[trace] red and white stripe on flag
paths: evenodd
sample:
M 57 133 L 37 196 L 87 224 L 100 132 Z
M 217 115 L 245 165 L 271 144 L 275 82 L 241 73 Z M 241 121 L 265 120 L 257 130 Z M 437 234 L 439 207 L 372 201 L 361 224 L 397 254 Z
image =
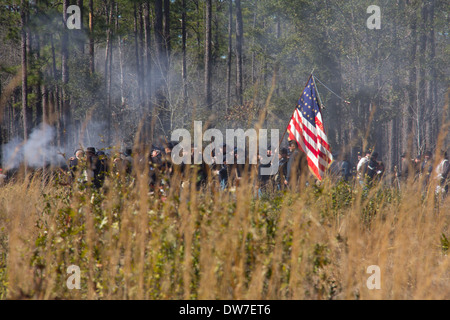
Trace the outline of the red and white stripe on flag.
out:
M 299 146 L 306 155 L 309 168 L 320 181 L 322 180 L 326 171 L 333 160 L 330 147 L 324 129 L 321 112 L 317 112 L 315 116 L 315 126 L 310 123 L 307 119 L 303 117 L 299 107 L 297 107 L 293 114 L 293 115 L 288 126 L 289 140 L 295 140 Z

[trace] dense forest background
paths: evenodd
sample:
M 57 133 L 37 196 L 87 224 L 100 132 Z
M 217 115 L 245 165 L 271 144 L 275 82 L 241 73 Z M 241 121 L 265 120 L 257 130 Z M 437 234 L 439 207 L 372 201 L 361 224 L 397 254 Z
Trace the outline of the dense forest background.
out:
M 446 110 L 449 84 L 449 2 L 437 0 L 416 1 L 294 0 L 157 0 L 150 1 L 98 0 L 27 1 L 0 0 L 0 139 L 3 167 L 18 146 L 27 146 L 31 153 L 43 152 L 42 159 L 52 159 L 51 154 L 71 153 L 79 145 L 105 148 L 114 145 L 124 148 L 132 145 L 137 138 L 152 144 L 162 137 L 170 138 L 170 131 L 180 128 L 192 129 L 193 120 L 202 120 L 205 126 L 220 128 L 252 128 L 263 115 L 265 128 L 285 129 L 311 71 L 320 81 L 317 85 L 324 108 L 325 128 L 333 151 L 348 152 L 354 162 L 358 151 L 368 148 L 377 149 L 389 172 L 399 163 L 400 154 L 406 150 L 413 156 L 438 147 L 449 148 L 448 127 L 443 129 L 444 146 L 437 145 L 442 126 L 450 120 Z M 71 4 L 81 7 L 81 30 L 68 29 L 65 22 L 70 15 L 65 12 Z M 381 29 L 368 29 L 366 22 L 370 15 L 366 10 L 371 4 L 381 7 Z

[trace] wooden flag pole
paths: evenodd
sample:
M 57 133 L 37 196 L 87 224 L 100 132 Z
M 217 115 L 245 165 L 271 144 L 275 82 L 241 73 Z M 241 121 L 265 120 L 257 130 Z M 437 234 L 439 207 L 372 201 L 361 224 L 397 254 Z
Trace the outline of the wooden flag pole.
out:
M 318 90 L 318 88 L 316 84 L 314 75 L 312 75 L 312 77 L 315 89 L 317 93 L 318 99 L 319 104 L 320 108 L 325 110 L 325 107 L 320 96 L 320 94 Z

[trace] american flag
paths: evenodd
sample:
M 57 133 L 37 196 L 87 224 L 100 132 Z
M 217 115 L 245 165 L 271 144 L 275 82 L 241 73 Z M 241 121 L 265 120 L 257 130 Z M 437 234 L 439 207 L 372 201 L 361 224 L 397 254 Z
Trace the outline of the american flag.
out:
M 326 171 L 333 160 L 330 147 L 324 129 L 322 116 L 314 83 L 313 76 L 311 75 L 300 98 L 287 128 L 289 135 L 289 140 L 295 140 L 306 155 L 309 168 L 317 178 L 321 181 Z

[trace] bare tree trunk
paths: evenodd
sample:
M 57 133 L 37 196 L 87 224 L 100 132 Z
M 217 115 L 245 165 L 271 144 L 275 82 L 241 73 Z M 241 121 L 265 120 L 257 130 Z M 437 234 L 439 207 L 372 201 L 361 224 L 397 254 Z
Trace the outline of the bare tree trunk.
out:
M 105 81 L 106 103 L 107 132 L 107 143 L 111 143 L 111 130 L 112 126 L 111 107 L 111 77 L 112 55 L 112 41 L 111 39 L 112 35 L 112 31 L 114 2 L 111 2 L 109 8 L 109 15 L 107 18 L 107 23 L 108 27 L 107 34 L 105 54 L 105 64 L 104 71 Z
M 42 123 L 45 124 L 49 124 L 49 96 L 48 87 L 45 83 L 43 84 L 42 85 Z
M 227 108 L 230 107 L 231 101 L 231 77 L 232 55 L 232 35 L 233 13 L 233 0 L 229 0 L 228 21 L 228 43 L 227 64 L 227 85 L 226 90 L 227 104 Z M 253 69 L 253 65 L 252 63 L 252 67 Z
M 185 106 L 187 102 L 187 79 L 186 58 L 186 0 L 182 0 L 182 22 L 181 20 L 182 28 L 182 68 L 183 90 L 183 102 Z
M 90 72 L 93 74 L 95 70 L 95 65 L 94 46 L 94 42 L 93 27 L 94 23 L 93 0 L 89 0 L 89 46 L 90 66 Z
M 415 15 L 412 18 L 410 25 L 412 42 L 411 44 L 409 56 L 409 62 L 411 66 L 409 72 L 409 77 L 408 104 L 410 105 L 405 105 L 403 111 L 403 132 L 402 130 L 403 145 L 407 147 L 412 156 L 417 152 L 415 143 L 413 143 L 414 132 L 418 128 L 414 128 L 413 117 L 412 115 L 417 111 L 415 107 L 416 101 L 415 95 L 417 76 L 416 68 L 417 64 L 416 62 L 417 42 L 417 19 Z
M 21 2 L 21 48 L 22 80 L 22 106 L 23 122 L 23 126 L 24 142 L 28 139 L 30 129 L 31 129 L 29 124 L 31 119 L 28 119 L 29 115 L 28 108 L 28 91 L 27 80 L 28 82 L 27 73 L 27 40 L 26 21 L 28 6 L 24 3 L 27 1 L 23 0 Z
M 436 74 L 435 53 L 436 49 L 435 36 L 435 24 L 434 20 L 435 16 L 435 0 L 430 0 L 429 9 L 429 63 L 429 75 L 428 80 L 429 84 L 428 89 L 428 96 L 430 109 L 431 119 L 431 128 L 430 137 L 432 141 L 437 141 L 440 124 L 439 109 L 438 110 Z
M 151 52 L 151 38 L 150 13 L 149 3 L 150 2 L 146 1 L 144 7 L 144 14 L 145 44 L 146 68 L 146 75 L 147 73 L 146 82 L 146 86 L 147 96 L 146 107 L 148 112 L 151 112 L 152 85 L 152 78 L 151 73 L 152 69 Z
M 252 50 L 251 61 L 251 80 L 252 86 L 255 82 L 255 72 L 256 74 L 255 67 L 255 52 L 256 51 Z M 257 7 L 257 1 L 255 1 L 254 5 L 255 7 L 253 13 L 253 29 L 257 28 L 256 27 Z M 254 46 L 255 41 L 255 37 L 253 37 L 252 40 L 252 46 Z
M 164 92 L 164 86 L 165 78 L 167 75 L 167 53 L 165 49 L 166 48 L 164 39 L 163 20 L 163 4 L 162 0 L 155 0 L 155 14 L 154 29 L 156 52 L 157 70 L 155 73 L 155 80 L 154 84 L 155 92 L 156 107 L 158 108 L 159 114 L 162 124 L 162 128 L 165 133 L 171 129 L 170 113 L 166 108 L 166 100 Z
M 27 51 L 27 73 L 31 72 L 32 74 L 35 63 L 33 45 L 33 38 L 31 29 L 27 27 L 26 37 Z M 28 134 L 30 134 L 32 130 L 34 124 L 33 117 L 33 108 L 30 104 L 29 100 L 26 102 L 28 103 L 27 110 Z M 35 89 L 33 85 L 27 84 L 27 94 L 34 94 Z M 29 6 L 27 10 L 26 22 L 28 25 L 30 14 L 30 10 Z
M 205 91 L 205 104 L 207 109 L 211 111 L 212 105 L 211 79 L 211 70 L 212 66 L 211 57 L 211 30 L 212 8 L 212 0 L 206 0 L 206 14 L 205 37 L 205 85 L 204 89 Z
M 145 41 L 145 46 L 146 68 L 146 75 L 147 73 L 146 82 L 146 89 L 147 93 L 146 95 L 145 112 L 144 135 L 147 141 L 151 139 L 152 135 L 150 131 L 152 130 L 151 126 L 152 120 L 151 116 L 152 114 L 152 75 L 151 46 L 151 37 L 150 14 L 150 8 L 149 1 L 146 1 L 144 5 L 144 19 Z
M 144 3 L 140 3 L 138 8 L 139 26 L 139 36 L 140 44 L 141 52 L 140 50 L 141 68 L 141 80 L 142 84 L 141 89 L 141 95 L 142 99 L 141 103 L 143 108 L 145 109 L 145 107 L 147 99 L 147 92 L 145 89 L 146 78 L 145 59 L 145 53 L 146 51 L 145 49 L 144 28 L 143 9 Z
M 60 92 L 58 84 L 55 84 L 52 88 L 51 100 L 52 102 L 52 109 L 49 115 L 52 122 L 56 122 L 57 132 L 57 142 L 59 147 L 61 146 L 62 138 L 62 127 L 60 113 L 61 105 L 60 96 Z M 52 73 L 54 81 L 58 82 L 59 78 L 59 74 L 56 65 L 56 59 L 54 43 L 52 34 L 49 35 L 50 39 L 52 59 Z
M 201 51 L 202 53 L 201 46 L 201 34 L 200 29 L 201 31 L 200 22 L 201 18 L 198 18 L 196 22 L 196 37 L 197 51 L 196 49 L 197 55 L 197 64 L 196 62 L 197 67 L 197 71 L 198 77 L 200 77 L 201 69 L 202 56 Z M 197 15 L 200 16 L 200 10 L 199 3 L 198 1 L 194 1 L 196 8 Z
M 77 5 L 80 9 L 80 16 L 81 14 L 80 23 L 81 23 L 80 28 L 81 26 L 80 30 L 76 30 L 78 31 L 78 44 L 80 52 L 84 55 L 85 52 L 84 47 L 85 43 L 84 42 L 84 30 L 83 19 L 84 15 L 83 0 L 77 0 Z
M 169 65 L 170 61 L 171 44 L 170 25 L 170 0 L 164 0 L 164 35 L 165 45 L 167 57 L 167 62 Z
M 162 0 L 155 0 L 155 24 L 154 28 L 155 36 L 155 40 L 156 50 L 158 61 L 159 66 L 161 70 L 161 76 L 165 71 L 165 63 L 166 57 L 164 48 L 165 48 L 164 40 L 163 23 L 163 15 Z
M 280 18 L 278 15 L 276 18 L 276 24 L 275 35 L 277 40 L 279 40 L 281 37 L 281 23 Z M 275 94 L 278 95 L 279 95 L 279 87 L 278 82 L 275 90 Z
M 388 145 L 389 151 L 389 160 L 386 167 L 386 172 L 394 172 L 395 167 L 399 165 L 399 158 L 400 154 L 399 149 L 399 121 L 401 112 L 400 114 L 397 110 L 393 112 L 393 118 L 389 124 L 389 133 L 387 138 L 389 139 Z M 399 73 L 400 74 L 399 52 L 395 51 L 397 52 L 393 52 L 393 67 L 394 71 L 393 78 L 393 91 L 398 92 L 399 96 L 401 92 Z M 393 29 L 393 38 L 395 45 L 398 49 L 400 46 L 398 33 L 396 24 L 394 24 Z M 391 101 L 391 105 L 400 106 L 402 100 L 400 96 L 392 99 Z M 400 5 L 398 0 L 396 2 L 398 9 Z M 395 12 L 397 17 L 398 14 L 398 10 Z
M 62 130 L 63 136 L 63 144 L 67 145 L 68 141 L 68 132 L 71 122 L 71 116 L 69 100 L 69 96 L 67 92 L 67 87 L 69 80 L 69 76 L 68 61 L 69 57 L 68 42 L 68 34 L 66 28 L 65 28 L 62 35 L 61 45 L 62 47 L 61 51 L 62 53 L 62 81 L 63 85 L 62 90 L 62 122 L 63 126 Z M 69 5 L 69 0 L 63 0 L 63 15 L 64 25 L 67 21 L 67 9 Z
M 236 66 L 237 64 L 236 73 L 237 78 L 236 83 L 236 94 L 238 102 L 241 106 L 243 103 L 243 55 L 242 51 L 243 41 L 243 22 L 241 8 L 241 0 L 235 0 L 236 10 Z
M 142 79 L 141 74 L 139 49 L 138 34 L 138 29 L 137 10 L 136 3 L 134 3 L 134 32 L 135 48 L 136 68 L 137 78 L 138 88 L 137 92 L 139 104 L 141 104 L 142 98 L 141 94 L 142 88 Z
M 36 98 L 35 111 L 36 111 L 35 124 L 37 126 L 41 124 L 43 117 L 43 110 L 42 91 L 41 84 L 42 74 L 40 70 L 41 69 L 38 69 L 37 74 L 36 94 Z M 39 62 L 40 59 L 40 38 L 38 34 L 37 33 L 35 37 L 36 45 L 36 57 Z
M 119 55 L 118 59 L 119 59 L 120 80 L 120 85 L 121 103 L 122 107 L 125 104 L 124 89 L 123 66 L 122 55 L 122 45 L 121 43 L 122 41 L 119 30 L 119 21 L 118 16 L 119 18 L 118 2 L 116 2 L 116 32 L 118 39 L 118 51 Z
M 419 47 L 420 45 L 419 68 L 419 75 L 418 86 L 416 90 L 417 110 L 417 147 L 421 152 L 426 151 L 429 147 L 428 142 L 425 136 L 426 128 L 428 121 L 428 106 L 426 106 L 426 92 L 425 87 L 426 83 L 425 74 L 426 64 L 425 60 L 427 41 L 427 36 L 426 32 L 427 20 L 428 15 L 426 2 L 422 2 L 421 7 L 421 19 L 422 19 L 420 31 L 420 40 Z

